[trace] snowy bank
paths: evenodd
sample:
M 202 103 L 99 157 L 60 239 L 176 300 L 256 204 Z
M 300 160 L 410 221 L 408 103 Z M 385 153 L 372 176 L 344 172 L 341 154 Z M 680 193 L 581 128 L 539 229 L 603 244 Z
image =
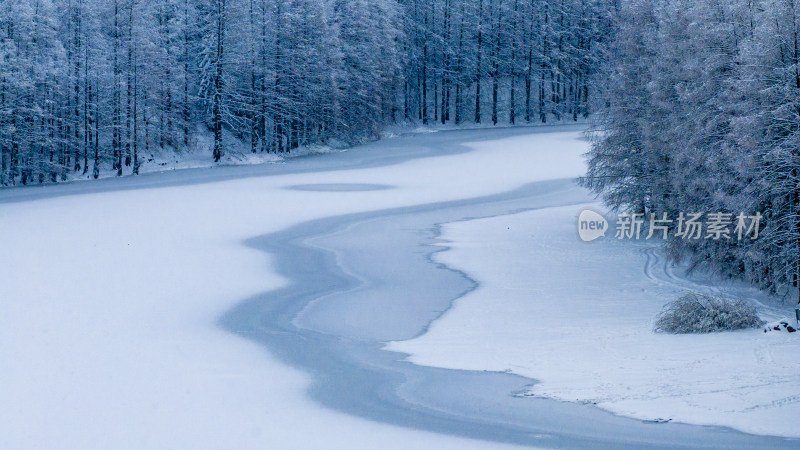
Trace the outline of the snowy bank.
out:
M 766 333 L 761 329 L 699 335 L 673 335 L 652 332 L 653 320 L 665 304 L 688 290 L 724 293 L 757 301 L 762 318 L 771 321 L 790 316 L 792 310 L 756 290 L 737 283 L 717 281 L 703 276 L 683 277 L 680 268 L 669 267 L 655 242 L 616 241 L 612 235 L 588 244 L 578 238 L 575 224 L 580 207 L 562 207 L 443 225 L 442 237 L 448 250 L 436 254 L 437 261 L 464 272 L 479 283 L 479 287 L 462 298 L 420 338 L 388 344 L 389 349 L 409 353 L 411 362 L 431 366 L 475 370 L 508 371 L 538 380 L 525 395 L 593 404 L 615 413 L 651 421 L 669 421 L 728 426 L 750 433 L 800 437 L 800 338 L 799 333 Z

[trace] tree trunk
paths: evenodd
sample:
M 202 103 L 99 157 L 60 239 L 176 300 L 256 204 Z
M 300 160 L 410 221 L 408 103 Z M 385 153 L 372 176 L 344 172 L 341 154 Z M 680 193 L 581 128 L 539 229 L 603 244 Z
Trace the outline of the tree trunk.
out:
M 119 16 L 119 0 L 114 0 L 114 26 L 113 30 L 114 34 L 113 41 L 113 83 L 113 110 L 112 122 L 113 136 L 112 140 L 113 156 L 113 169 L 115 169 L 118 177 L 122 175 L 121 142 L 120 130 L 121 120 L 121 114 L 120 105 L 121 101 L 120 84 L 120 80 L 119 53 L 120 49 Z
M 188 148 L 189 144 L 189 123 L 190 119 L 189 104 L 189 59 L 190 52 L 189 23 L 189 0 L 184 0 L 184 9 L 183 38 L 184 42 L 183 69 L 183 112 L 182 116 L 183 122 L 183 144 L 184 148 Z
M 215 63 L 214 86 L 212 109 L 212 123 L 214 135 L 214 142 L 213 157 L 215 162 L 219 162 L 223 154 L 222 131 L 222 114 L 221 107 L 222 99 L 223 77 L 224 38 L 225 16 L 225 0 L 217 0 L 216 5 L 217 9 L 216 13 L 216 48 Z
M 483 38 L 482 34 L 483 8 L 483 0 L 479 0 L 477 30 L 478 28 L 477 45 L 477 58 L 475 78 L 476 89 L 475 102 L 475 123 L 478 124 L 481 122 L 481 88 L 482 66 L 482 44 Z

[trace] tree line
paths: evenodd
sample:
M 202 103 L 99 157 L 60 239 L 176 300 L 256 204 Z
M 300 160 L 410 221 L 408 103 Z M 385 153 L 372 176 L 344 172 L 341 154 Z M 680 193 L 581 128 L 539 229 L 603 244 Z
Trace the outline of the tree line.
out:
M 614 0 L 0 0 L 0 185 L 55 182 L 73 177 L 99 177 L 101 173 L 137 174 L 145 159 L 156 153 L 179 153 L 198 148 L 209 149 L 209 157 L 219 162 L 233 147 L 251 152 L 289 152 L 299 146 L 336 140 L 352 143 L 378 135 L 385 125 L 399 122 L 442 123 L 519 123 L 575 120 L 590 113 L 591 84 L 605 36 L 609 35 Z
M 685 239 L 672 234 L 666 245 L 673 259 L 689 259 L 694 266 L 703 265 L 774 291 L 797 285 L 800 271 L 800 31 L 800 2 L 794 0 L 632 0 L 621 3 L 598 73 L 601 88 L 595 94 L 597 134 L 589 156 L 589 172 L 583 183 L 601 194 L 609 205 L 632 212 L 648 215 L 678 217 L 680 213 L 710 213 L 763 215 L 758 239 L 736 240 Z

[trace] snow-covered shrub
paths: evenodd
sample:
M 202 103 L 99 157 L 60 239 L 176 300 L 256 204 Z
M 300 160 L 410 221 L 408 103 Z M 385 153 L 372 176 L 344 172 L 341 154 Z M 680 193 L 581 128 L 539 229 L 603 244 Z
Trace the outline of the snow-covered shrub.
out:
M 704 333 L 760 327 L 765 323 L 760 319 L 754 306 L 745 300 L 738 299 L 734 300 L 691 292 L 665 306 L 655 322 L 654 331 L 680 334 L 691 333 Z

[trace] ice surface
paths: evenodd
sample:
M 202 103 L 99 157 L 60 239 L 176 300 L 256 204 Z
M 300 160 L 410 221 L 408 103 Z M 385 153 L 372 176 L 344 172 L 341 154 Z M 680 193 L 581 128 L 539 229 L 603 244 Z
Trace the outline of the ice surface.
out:
M 560 128 L 561 132 L 543 133 L 518 129 L 445 132 L 387 140 L 347 152 L 294 160 L 287 164 L 178 171 L 124 179 L 0 191 L 0 245 L 5 263 L 0 271 L 0 297 L 4 305 L 0 326 L 0 448 L 501 448 L 499 443 L 478 441 L 388 424 L 376 411 L 361 413 L 375 420 L 367 420 L 322 407 L 307 394 L 315 378 L 325 377 L 324 364 L 309 372 L 287 366 L 286 357 L 218 327 L 219 320 L 243 301 L 288 286 L 272 259 L 250 245 L 251 239 L 319 220 L 331 221 L 344 214 L 365 213 L 451 201 L 468 208 L 470 199 L 512 191 L 536 181 L 569 179 L 583 173 L 582 153 L 588 148 L 578 128 Z M 297 320 L 297 324 L 339 334 L 345 350 L 350 343 L 413 337 L 443 310 L 426 308 L 425 298 L 397 311 L 384 322 L 370 323 L 369 309 L 355 297 L 328 300 L 348 307 L 350 322 L 341 327 L 317 319 L 328 305 L 321 301 Z M 465 383 L 439 387 L 430 380 L 451 380 L 434 369 L 421 368 L 393 376 L 425 375 L 411 380 L 398 394 L 422 403 L 408 389 L 413 385 L 436 391 L 430 398 L 449 392 L 450 408 L 475 407 L 477 402 L 492 402 L 495 390 L 481 391 L 486 376 L 463 372 Z M 597 425 L 571 428 L 583 439 L 609 433 L 607 413 Z M 414 282 L 415 272 L 401 267 L 398 277 L 372 277 L 369 281 Z M 344 269 L 357 272 L 379 256 L 364 254 Z M 490 348 L 515 330 L 510 327 L 478 345 Z M 481 393 L 458 398 L 457 393 L 468 384 Z M 562 253 L 554 230 L 550 259 Z M 503 369 L 519 370 L 496 362 L 502 351 L 487 361 Z M 469 349 L 470 340 L 449 340 L 460 348 Z M 555 413 L 542 423 L 563 424 Z M 641 275 L 642 267 L 633 263 L 632 277 Z M 293 186 L 317 186 L 310 190 L 295 190 Z M 392 189 L 363 190 L 378 185 Z M 417 248 L 421 256 L 431 249 Z
M 218 318 L 244 298 L 285 285 L 264 254 L 241 244 L 247 239 L 286 228 L 305 221 L 343 214 L 506 192 L 538 178 L 562 178 L 576 175 L 582 168 L 578 156 L 587 149 L 575 127 L 560 133 L 532 134 L 530 130 L 448 132 L 390 140 L 339 155 L 327 155 L 283 165 L 182 171 L 144 177 L 0 191 L 0 247 L 4 263 L 0 272 L 0 343 L 0 448 L 392 448 L 494 448 L 498 446 L 376 423 L 323 409 L 305 395 L 310 377 L 277 361 L 260 347 L 217 327 Z M 299 184 L 389 184 L 396 189 L 347 192 L 312 192 L 285 189 Z M 481 144 L 471 151 L 459 144 L 473 140 L 503 138 L 499 145 Z

